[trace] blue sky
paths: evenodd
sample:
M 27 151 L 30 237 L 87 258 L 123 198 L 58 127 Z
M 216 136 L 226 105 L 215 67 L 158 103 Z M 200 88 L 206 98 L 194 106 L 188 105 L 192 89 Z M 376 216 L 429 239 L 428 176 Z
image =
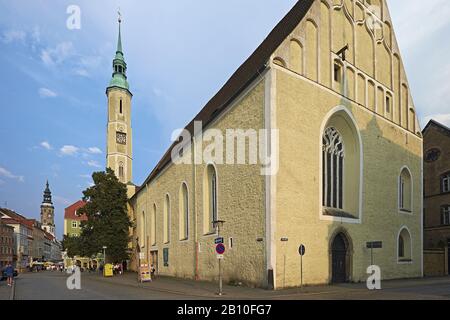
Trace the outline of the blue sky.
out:
M 1 102 L 0 147 L 0 206 L 6 206 L 29 217 L 39 218 L 40 208 L 45 181 L 49 178 L 56 210 L 57 235 L 62 235 L 64 208 L 81 197 L 81 191 L 89 186 L 91 173 L 105 167 L 106 113 L 105 89 L 111 76 L 111 63 L 114 56 L 117 37 L 117 10 L 120 6 L 123 16 L 123 42 L 133 100 L 134 183 L 141 184 L 170 143 L 170 136 L 173 130 L 184 126 L 214 94 L 294 4 L 296 0 L 231 0 L 227 1 L 189 0 L 144 1 L 140 0 L 53 1 L 48 0 L 0 0 L 0 44 L 1 80 L 0 91 Z M 450 94 L 450 43 L 447 38 L 450 31 L 450 2 L 446 0 L 389 0 L 390 9 L 417 110 L 423 124 L 431 117 L 450 125 L 450 107 L 446 99 Z M 81 8 L 81 30 L 70 30 L 66 27 L 67 7 L 74 4 Z

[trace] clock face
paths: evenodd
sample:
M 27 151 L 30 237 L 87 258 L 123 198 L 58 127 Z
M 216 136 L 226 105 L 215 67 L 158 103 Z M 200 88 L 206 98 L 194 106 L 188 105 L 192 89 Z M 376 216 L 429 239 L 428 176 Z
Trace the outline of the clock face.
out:
M 125 145 L 126 143 L 126 134 L 121 132 L 117 132 L 116 135 L 116 140 L 118 144 L 120 144 Z

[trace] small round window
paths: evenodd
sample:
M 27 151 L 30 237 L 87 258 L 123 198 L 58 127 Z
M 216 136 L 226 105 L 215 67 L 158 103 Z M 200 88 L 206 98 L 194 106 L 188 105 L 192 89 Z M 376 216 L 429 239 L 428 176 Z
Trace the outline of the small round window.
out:
M 425 155 L 425 161 L 428 162 L 433 162 L 439 159 L 439 158 L 441 154 L 440 150 L 436 148 L 434 148 L 429 150 L 428 150 Z

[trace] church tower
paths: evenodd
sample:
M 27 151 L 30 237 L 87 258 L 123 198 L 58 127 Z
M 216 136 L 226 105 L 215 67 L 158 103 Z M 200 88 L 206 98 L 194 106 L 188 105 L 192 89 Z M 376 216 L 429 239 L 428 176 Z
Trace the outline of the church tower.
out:
M 119 31 L 117 49 L 115 57 L 113 61 L 113 71 L 112 78 L 106 92 L 108 100 L 107 146 L 107 167 L 112 169 L 120 181 L 126 184 L 132 181 L 132 139 L 131 116 L 131 107 L 132 93 L 130 92 L 126 74 L 127 68 L 122 48 L 121 31 L 121 19 L 119 15 Z
M 43 201 L 41 207 L 41 218 L 42 228 L 46 231 L 54 236 L 55 236 L 54 212 L 54 207 L 52 201 L 52 197 L 48 181 L 47 181 L 46 185 L 46 189 L 44 190 Z

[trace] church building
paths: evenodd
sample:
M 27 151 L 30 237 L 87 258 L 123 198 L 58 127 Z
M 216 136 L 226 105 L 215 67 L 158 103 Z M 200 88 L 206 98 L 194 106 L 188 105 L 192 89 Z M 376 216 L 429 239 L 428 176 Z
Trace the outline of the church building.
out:
M 226 250 L 221 261 L 224 281 L 274 289 L 317 284 L 366 281 L 368 266 L 375 265 L 380 268 L 382 280 L 422 276 L 422 136 L 386 0 L 300 0 L 189 124 L 140 186 L 134 187 L 132 180 L 131 92 L 128 83 L 120 33 L 112 80 L 108 88 L 108 143 L 107 162 L 121 181 L 129 185 L 130 213 L 134 222 L 133 236 L 134 268 L 141 262 L 152 262 L 160 275 L 217 281 L 219 268 L 215 247 L 218 225 Z M 250 134 L 244 137 L 246 148 L 245 161 L 225 162 L 217 147 L 219 132 L 225 136 L 229 129 L 244 132 L 263 132 L 264 149 L 270 156 L 270 162 L 253 159 L 250 149 L 254 142 Z M 199 153 L 214 150 L 212 159 L 199 161 Z M 305 247 L 301 272 L 299 246 Z

